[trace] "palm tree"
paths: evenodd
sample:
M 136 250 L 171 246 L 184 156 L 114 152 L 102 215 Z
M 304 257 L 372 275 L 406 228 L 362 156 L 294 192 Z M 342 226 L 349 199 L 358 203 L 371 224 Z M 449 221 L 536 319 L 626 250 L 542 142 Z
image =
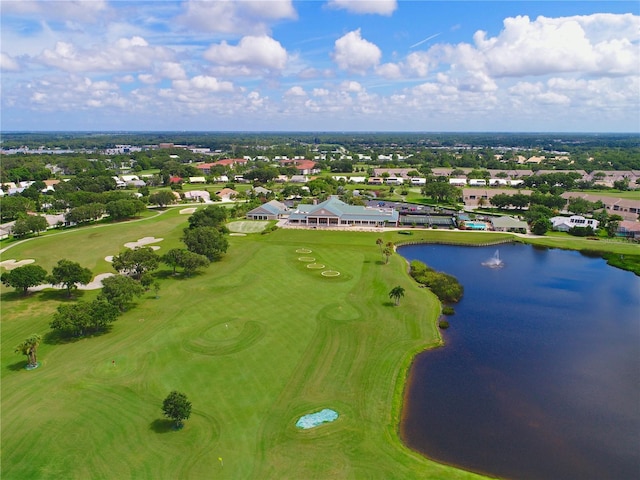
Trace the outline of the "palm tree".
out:
M 376 241 L 376 244 L 380 247 L 381 253 L 382 251 L 382 247 L 383 243 L 384 243 L 382 238 L 378 238 Z
M 395 286 L 389 293 L 389 298 L 393 298 L 395 301 L 395 306 L 399 305 L 400 297 L 401 299 L 404 295 L 405 290 L 404 288 L 400 286 Z
M 27 367 L 36 367 L 38 363 L 37 362 L 37 349 L 42 339 L 40 335 L 36 334 L 33 334 L 23 342 L 15 347 L 15 353 L 20 353 L 28 357 L 28 361 Z
M 393 254 L 394 250 L 394 246 L 393 242 L 387 242 L 386 246 L 382 252 L 386 259 L 385 263 L 388 263 L 389 259 L 389 257 Z

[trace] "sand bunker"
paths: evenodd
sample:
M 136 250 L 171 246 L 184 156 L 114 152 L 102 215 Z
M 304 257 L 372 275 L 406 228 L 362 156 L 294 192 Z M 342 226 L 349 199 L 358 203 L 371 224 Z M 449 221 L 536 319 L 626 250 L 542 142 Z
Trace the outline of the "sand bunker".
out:
M 27 259 L 18 261 L 14 259 L 10 259 L 0 262 L 0 267 L 4 267 L 5 269 L 10 270 L 14 269 L 18 267 L 33 263 L 36 261 L 33 259 Z
M 340 272 L 332 270 L 328 270 L 321 272 L 321 275 L 325 277 L 336 277 L 340 275 Z
M 228 235 L 233 236 L 246 236 L 246 234 L 244 233 L 231 233 Z
M 179 211 L 179 214 L 192 214 L 196 212 L 197 210 L 197 208 L 184 208 Z
M 308 429 L 313 428 L 322 424 L 335 421 L 339 416 L 337 412 L 331 409 L 324 409 L 316 413 L 308 414 L 301 417 L 296 423 L 296 427 L 303 429 Z
M 149 244 L 163 241 L 163 238 L 148 237 L 144 237 L 135 242 L 130 242 L 123 244 L 127 248 L 134 249 L 140 247 L 145 246 Z M 161 248 L 157 246 L 155 247 L 150 247 L 155 250 Z
M 78 285 L 78 290 L 96 290 L 102 288 L 102 279 L 115 275 L 116 274 L 111 273 L 104 273 L 102 274 L 98 274 L 91 282 L 86 285 Z M 44 284 L 29 288 L 30 291 L 40 291 L 46 289 L 64 289 L 65 287 L 60 285 Z
M 106 262 L 112 263 L 113 261 L 113 257 L 114 257 L 113 255 L 109 255 L 104 258 Z

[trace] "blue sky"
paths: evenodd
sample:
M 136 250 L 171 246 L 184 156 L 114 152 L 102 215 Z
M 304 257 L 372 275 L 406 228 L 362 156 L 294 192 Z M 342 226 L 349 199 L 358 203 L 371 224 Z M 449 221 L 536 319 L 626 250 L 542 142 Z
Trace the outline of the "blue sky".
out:
M 1 130 L 161 130 L 250 131 L 501 131 L 640 132 L 640 2 L 542 1 L 468 1 L 338 0 L 304 1 L 276 0 L 238 1 L 0 0 Z

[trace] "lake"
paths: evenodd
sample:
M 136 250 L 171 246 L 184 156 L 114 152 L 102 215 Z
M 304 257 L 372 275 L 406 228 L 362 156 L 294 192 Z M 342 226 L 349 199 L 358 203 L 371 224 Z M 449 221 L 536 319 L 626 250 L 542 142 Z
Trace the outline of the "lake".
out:
M 464 296 L 449 319 L 451 327 L 444 332 L 445 347 L 419 354 L 410 370 L 400 434 L 407 446 L 435 460 L 492 476 L 516 479 L 640 479 L 640 277 L 607 265 L 603 259 L 588 257 L 577 252 L 510 244 L 495 247 L 465 247 L 426 245 L 399 247 L 398 252 L 409 260 L 417 259 L 435 269 L 452 274 L 465 286 Z M 482 266 L 498 250 L 504 268 Z

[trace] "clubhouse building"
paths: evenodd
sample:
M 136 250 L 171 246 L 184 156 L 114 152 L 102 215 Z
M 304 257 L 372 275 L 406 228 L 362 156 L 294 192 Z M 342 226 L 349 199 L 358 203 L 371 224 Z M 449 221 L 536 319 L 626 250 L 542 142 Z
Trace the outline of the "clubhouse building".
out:
M 342 201 L 336 196 L 331 196 L 326 201 L 316 204 L 299 204 L 294 211 L 289 212 L 288 225 L 297 226 L 320 227 L 349 226 L 364 226 L 371 227 L 398 226 L 399 212 L 392 208 L 369 207 L 349 205 Z
M 308 204 L 298 204 L 296 208 L 292 210 L 282 203 L 275 200 L 266 203 L 248 212 L 246 216 L 251 220 L 270 220 L 287 219 L 287 224 L 294 226 L 317 227 L 350 226 L 366 226 L 370 227 L 397 226 L 399 219 L 399 212 L 392 208 L 369 207 L 349 205 L 342 201 L 336 196 L 332 196 L 322 203 Z

